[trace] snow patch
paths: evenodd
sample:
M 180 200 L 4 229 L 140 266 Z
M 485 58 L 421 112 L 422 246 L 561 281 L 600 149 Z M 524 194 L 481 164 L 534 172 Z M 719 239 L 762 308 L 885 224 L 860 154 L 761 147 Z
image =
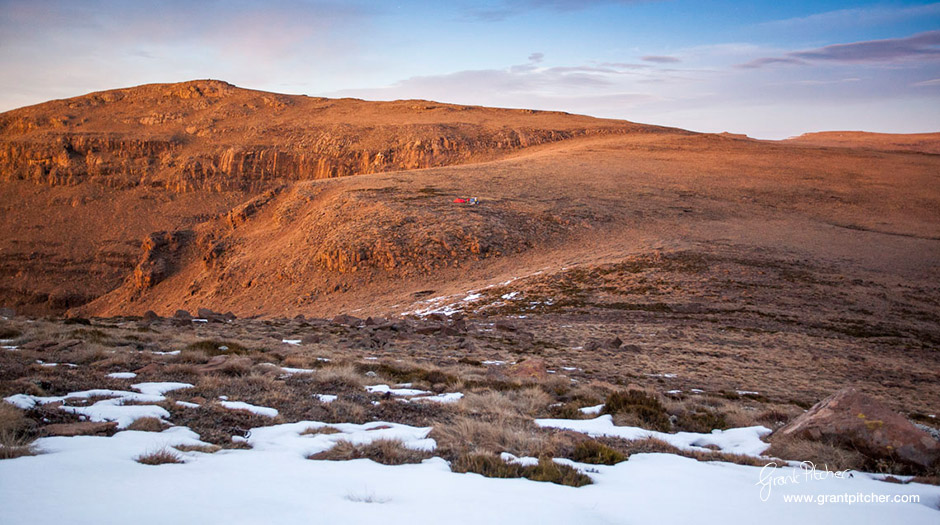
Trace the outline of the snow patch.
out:
M 631 440 L 641 440 L 651 438 L 662 440 L 680 449 L 706 451 L 708 446 L 715 446 L 724 452 L 758 457 L 770 446 L 761 437 L 770 434 L 771 430 L 762 426 L 758 426 L 721 430 L 714 430 L 710 433 L 677 432 L 673 434 L 647 430 L 638 427 L 618 426 L 614 425 L 612 416 L 608 414 L 589 420 L 543 419 L 536 419 L 535 423 L 540 427 L 565 429 L 583 433 L 593 437 L 613 437 Z
M 266 407 L 262 407 L 239 401 L 223 401 L 219 401 L 222 406 L 231 410 L 244 410 L 265 417 L 276 417 L 279 413 L 277 409 Z

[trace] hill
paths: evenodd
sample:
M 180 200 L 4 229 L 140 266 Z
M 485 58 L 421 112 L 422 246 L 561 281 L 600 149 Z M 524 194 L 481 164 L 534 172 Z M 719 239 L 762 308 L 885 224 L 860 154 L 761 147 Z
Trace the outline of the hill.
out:
M 807 133 L 787 140 L 787 142 L 818 146 L 856 148 L 889 151 L 907 151 L 934 154 L 940 154 L 940 133 L 898 134 L 875 133 L 856 131 L 831 131 L 825 132 Z
M 159 84 L 107 91 L 23 108 L 0 115 L 0 208 L 9 226 L 0 235 L 0 273 L 6 277 L 0 288 L 0 302 L 30 313 L 57 313 L 84 304 L 118 286 L 136 266 L 144 238 L 157 231 L 184 230 L 225 214 L 239 204 L 293 181 L 460 164 L 494 159 L 525 148 L 579 137 L 631 133 L 662 133 L 667 129 L 558 113 L 448 105 L 422 101 L 371 102 L 349 99 L 336 100 L 283 95 L 241 89 L 219 81 L 204 80 L 174 84 Z

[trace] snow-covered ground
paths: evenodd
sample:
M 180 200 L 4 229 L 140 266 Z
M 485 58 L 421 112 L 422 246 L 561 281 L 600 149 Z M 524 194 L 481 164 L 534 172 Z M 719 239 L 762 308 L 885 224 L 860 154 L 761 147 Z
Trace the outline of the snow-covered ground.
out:
M 380 438 L 398 438 L 411 448 L 432 449 L 435 443 L 425 437 L 430 429 L 380 422 L 363 425 L 328 425 L 342 431 L 337 434 L 300 435 L 307 428 L 326 425 L 313 421 L 252 429 L 250 450 L 223 450 L 214 454 L 180 453 L 186 463 L 149 466 L 134 462 L 136 456 L 180 444 L 199 445 L 197 434 L 178 426 L 159 433 L 124 431 L 110 437 L 55 437 L 38 440 L 42 455 L 0 461 L 0 523 L 8 524 L 197 523 L 341 523 L 412 522 L 416 516 L 429 523 L 691 523 L 702 524 L 757 523 L 937 523 L 940 487 L 888 484 L 858 473 L 852 478 L 805 479 L 800 469 L 786 468 L 769 471 L 777 478 L 795 480 L 772 488 L 765 502 L 762 497 L 762 468 L 722 463 L 705 463 L 669 454 L 638 454 L 615 466 L 578 465 L 594 479 L 594 485 L 574 488 L 520 479 L 489 479 L 478 475 L 452 473 L 443 459 L 433 458 L 416 465 L 386 466 L 366 460 L 342 461 L 316 461 L 304 459 L 342 439 L 363 443 Z M 792 495 L 869 494 L 887 495 L 918 495 L 921 503 L 787 503 L 784 498 Z
M 689 432 L 667 433 L 648 430 L 636 427 L 621 427 L 614 425 L 611 415 L 603 415 L 594 419 L 586 420 L 546 419 L 536 419 L 535 423 L 542 427 L 566 429 L 584 433 L 593 437 L 615 437 L 630 440 L 639 440 L 651 438 L 662 440 L 680 449 L 707 451 L 709 446 L 714 446 L 724 452 L 754 456 L 758 456 L 770 446 L 759 438 L 771 433 L 770 429 L 760 426 L 719 430 L 706 434 Z M 590 410 L 600 410 L 601 406 L 585 407 Z
M 494 479 L 451 472 L 445 460 L 435 457 L 413 465 L 387 466 L 367 460 L 341 461 L 309 460 L 305 457 L 328 449 L 341 440 L 363 445 L 378 439 L 398 439 L 408 448 L 434 452 L 437 443 L 428 438 L 431 428 L 384 422 L 337 424 L 309 421 L 255 428 L 247 435 L 251 450 L 222 450 L 215 453 L 179 452 L 185 463 L 148 466 L 134 461 L 139 456 L 181 445 L 200 445 L 199 436 L 186 427 L 173 427 L 161 432 L 121 431 L 111 437 L 47 437 L 34 442 L 39 455 L 0 461 L 0 524 L 214 523 L 372 523 L 422 520 L 431 523 L 653 523 L 658 524 L 813 523 L 877 523 L 934 524 L 940 522 L 940 486 L 884 483 L 865 473 L 826 474 L 796 467 L 764 468 L 717 462 L 702 462 L 670 454 L 637 454 L 614 466 L 580 464 L 564 459 L 556 459 L 589 475 L 595 483 L 580 489 L 521 479 Z M 730 452 L 759 456 L 767 445 L 759 439 L 768 429 L 753 427 L 702 434 L 689 433 L 663 434 L 633 427 L 616 427 L 608 415 L 589 420 L 536 419 L 539 426 L 569 429 L 594 436 L 617 436 L 629 439 L 660 438 L 684 449 L 713 445 Z M 115 417 L 125 427 L 129 413 L 105 414 L 106 409 L 165 410 L 155 405 L 121 405 L 125 400 L 146 403 L 160 402 L 167 391 L 191 386 L 184 383 L 141 383 L 132 386 L 137 392 L 91 390 L 63 396 L 72 399 L 107 397 L 87 407 L 62 407 L 66 409 L 96 409 L 101 414 L 86 413 L 91 419 Z M 61 399 L 18 395 L 5 400 L 24 408 Z M 820 502 L 822 498 L 869 498 L 873 495 L 891 500 L 885 503 Z M 275 410 L 236 402 L 222 402 L 233 409 Z M 504 455 L 505 460 L 529 464 L 537 460 Z M 303 433 L 326 425 L 333 433 Z M 893 502 L 896 496 L 919 498 L 917 502 Z M 809 498 L 807 502 L 787 501 L 794 496 Z M 389 386 L 371 390 L 393 392 Z

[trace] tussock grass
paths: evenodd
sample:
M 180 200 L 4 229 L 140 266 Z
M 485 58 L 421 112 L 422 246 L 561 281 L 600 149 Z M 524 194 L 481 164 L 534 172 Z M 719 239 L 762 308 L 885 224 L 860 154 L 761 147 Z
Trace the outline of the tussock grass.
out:
M 535 481 L 546 482 L 575 487 L 579 487 L 591 484 L 592 481 L 590 477 L 569 466 L 556 463 L 548 456 L 541 456 L 537 465 L 525 466 L 513 463 L 507 463 L 497 456 L 489 454 L 470 453 L 459 456 L 451 465 L 452 472 L 465 473 L 470 472 L 493 478 L 525 478 Z
M 614 415 L 617 424 L 633 424 L 648 429 L 667 432 L 673 428 L 665 407 L 654 395 L 640 390 L 632 389 L 627 391 L 619 391 L 609 394 L 602 412 Z
M 125 428 L 128 430 L 150 432 L 162 432 L 166 427 L 165 423 L 158 418 L 154 417 L 143 417 L 135 420 Z
M 198 452 L 202 453 L 211 454 L 223 449 L 217 445 L 175 445 L 173 448 L 179 451 L 184 452 Z
M 178 357 L 179 362 L 191 364 L 203 364 L 208 362 L 210 358 L 208 353 L 204 350 L 187 348 L 181 351 Z
M 332 422 L 347 422 L 361 424 L 367 422 L 368 418 L 368 411 L 364 406 L 345 399 L 338 399 L 327 405 L 327 409 L 329 413 L 329 417 Z
M 324 426 L 320 427 L 310 427 L 301 432 L 300 435 L 326 435 L 339 433 L 343 432 L 338 429 L 334 427 L 328 426 Z
M 386 465 L 399 465 L 413 463 L 418 463 L 433 456 L 430 452 L 412 449 L 405 446 L 401 440 L 393 439 L 378 439 L 368 444 L 356 445 L 346 441 L 339 441 L 331 448 L 325 451 L 308 456 L 306 459 L 339 461 L 365 458 Z
M 812 461 L 819 469 L 836 470 L 844 470 L 848 469 L 859 470 L 865 469 L 867 462 L 866 457 L 858 451 L 849 450 L 822 442 L 793 436 L 774 436 L 771 440 L 771 447 L 766 451 L 765 455 L 776 457 L 787 460 L 802 461 Z
M 197 350 L 202 351 L 211 356 L 229 354 L 245 354 L 249 353 L 249 349 L 238 343 L 230 341 L 216 340 L 202 340 L 191 343 L 185 348 L 188 350 Z
M 626 460 L 627 456 L 610 447 L 596 441 L 590 440 L 586 440 L 578 443 L 575 448 L 570 457 L 574 461 L 582 463 L 612 465 Z
M 0 401 L 0 459 L 9 459 L 36 454 L 34 447 L 33 449 L 30 429 L 31 423 L 29 419 L 25 417 L 22 411 L 6 402 Z
M 135 461 L 142 464 L 149 465 L 176 464 L 184 463 L 183 458 L 175 451 L 168 448 L 163 448 L 155 451 L 148 452 L 137 457 Z
M 475 451 L 497 454 L 503 452 L 508 452 L 518 456 L 537 456 L 552 449 L 552 445 L 545 433 L 541 433 L 537 427 L 530 421 L 512 419 L 494 422 L 461 416 L 448 423 L 434 426 L 430 436 L 437 441 L 440 452 L 446 456 L 455 457 L 463 453 Z
M 26 456 L 36 455 L 36 452 L 30 440 L 16 433 L 4 430 L 0 432 L 0 460 L 16 458 Z
M 523 417 L 536 417 L 545 411 L 554 398 L 536 386 L 522 389 L 511 391 L 491 391 L 466 393 L 464 398 L 460 400 L 458 405 L 460 409 L 469 414 L 486 414 L 500 418 Z
M 5 327 L 0 327 L 0 339 L 6 340 L 7 339 L 14 339 L 21 336 L 23 334 L 18 330 L 13 328 Z
M 358 390 L 364 387 L 366 383 L 366 378 L 355 366 L 348 364 L 326 366 L 317 371 L 313 376 L 313 380 L 323 388 L 329 389 L 331 391 L 337 390 L 352 389 Z

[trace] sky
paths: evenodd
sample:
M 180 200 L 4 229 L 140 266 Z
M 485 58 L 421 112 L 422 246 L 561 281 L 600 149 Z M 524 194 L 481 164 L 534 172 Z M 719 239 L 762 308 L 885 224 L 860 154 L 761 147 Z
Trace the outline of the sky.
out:
M 772 139 L 825 130 L 858 130 L 900 133 L 940 131 L 940 2 L 800 0 L 536 0 L 334 1 L 312 0 L 133 0 L 0 0 L 0 111 L 105 89 L 207 78 L 220 79 L 242 87 L 285 93 L 384 100 L 419 98 L 453 103 L 563 111 L 711 132 L 731 132 Z

